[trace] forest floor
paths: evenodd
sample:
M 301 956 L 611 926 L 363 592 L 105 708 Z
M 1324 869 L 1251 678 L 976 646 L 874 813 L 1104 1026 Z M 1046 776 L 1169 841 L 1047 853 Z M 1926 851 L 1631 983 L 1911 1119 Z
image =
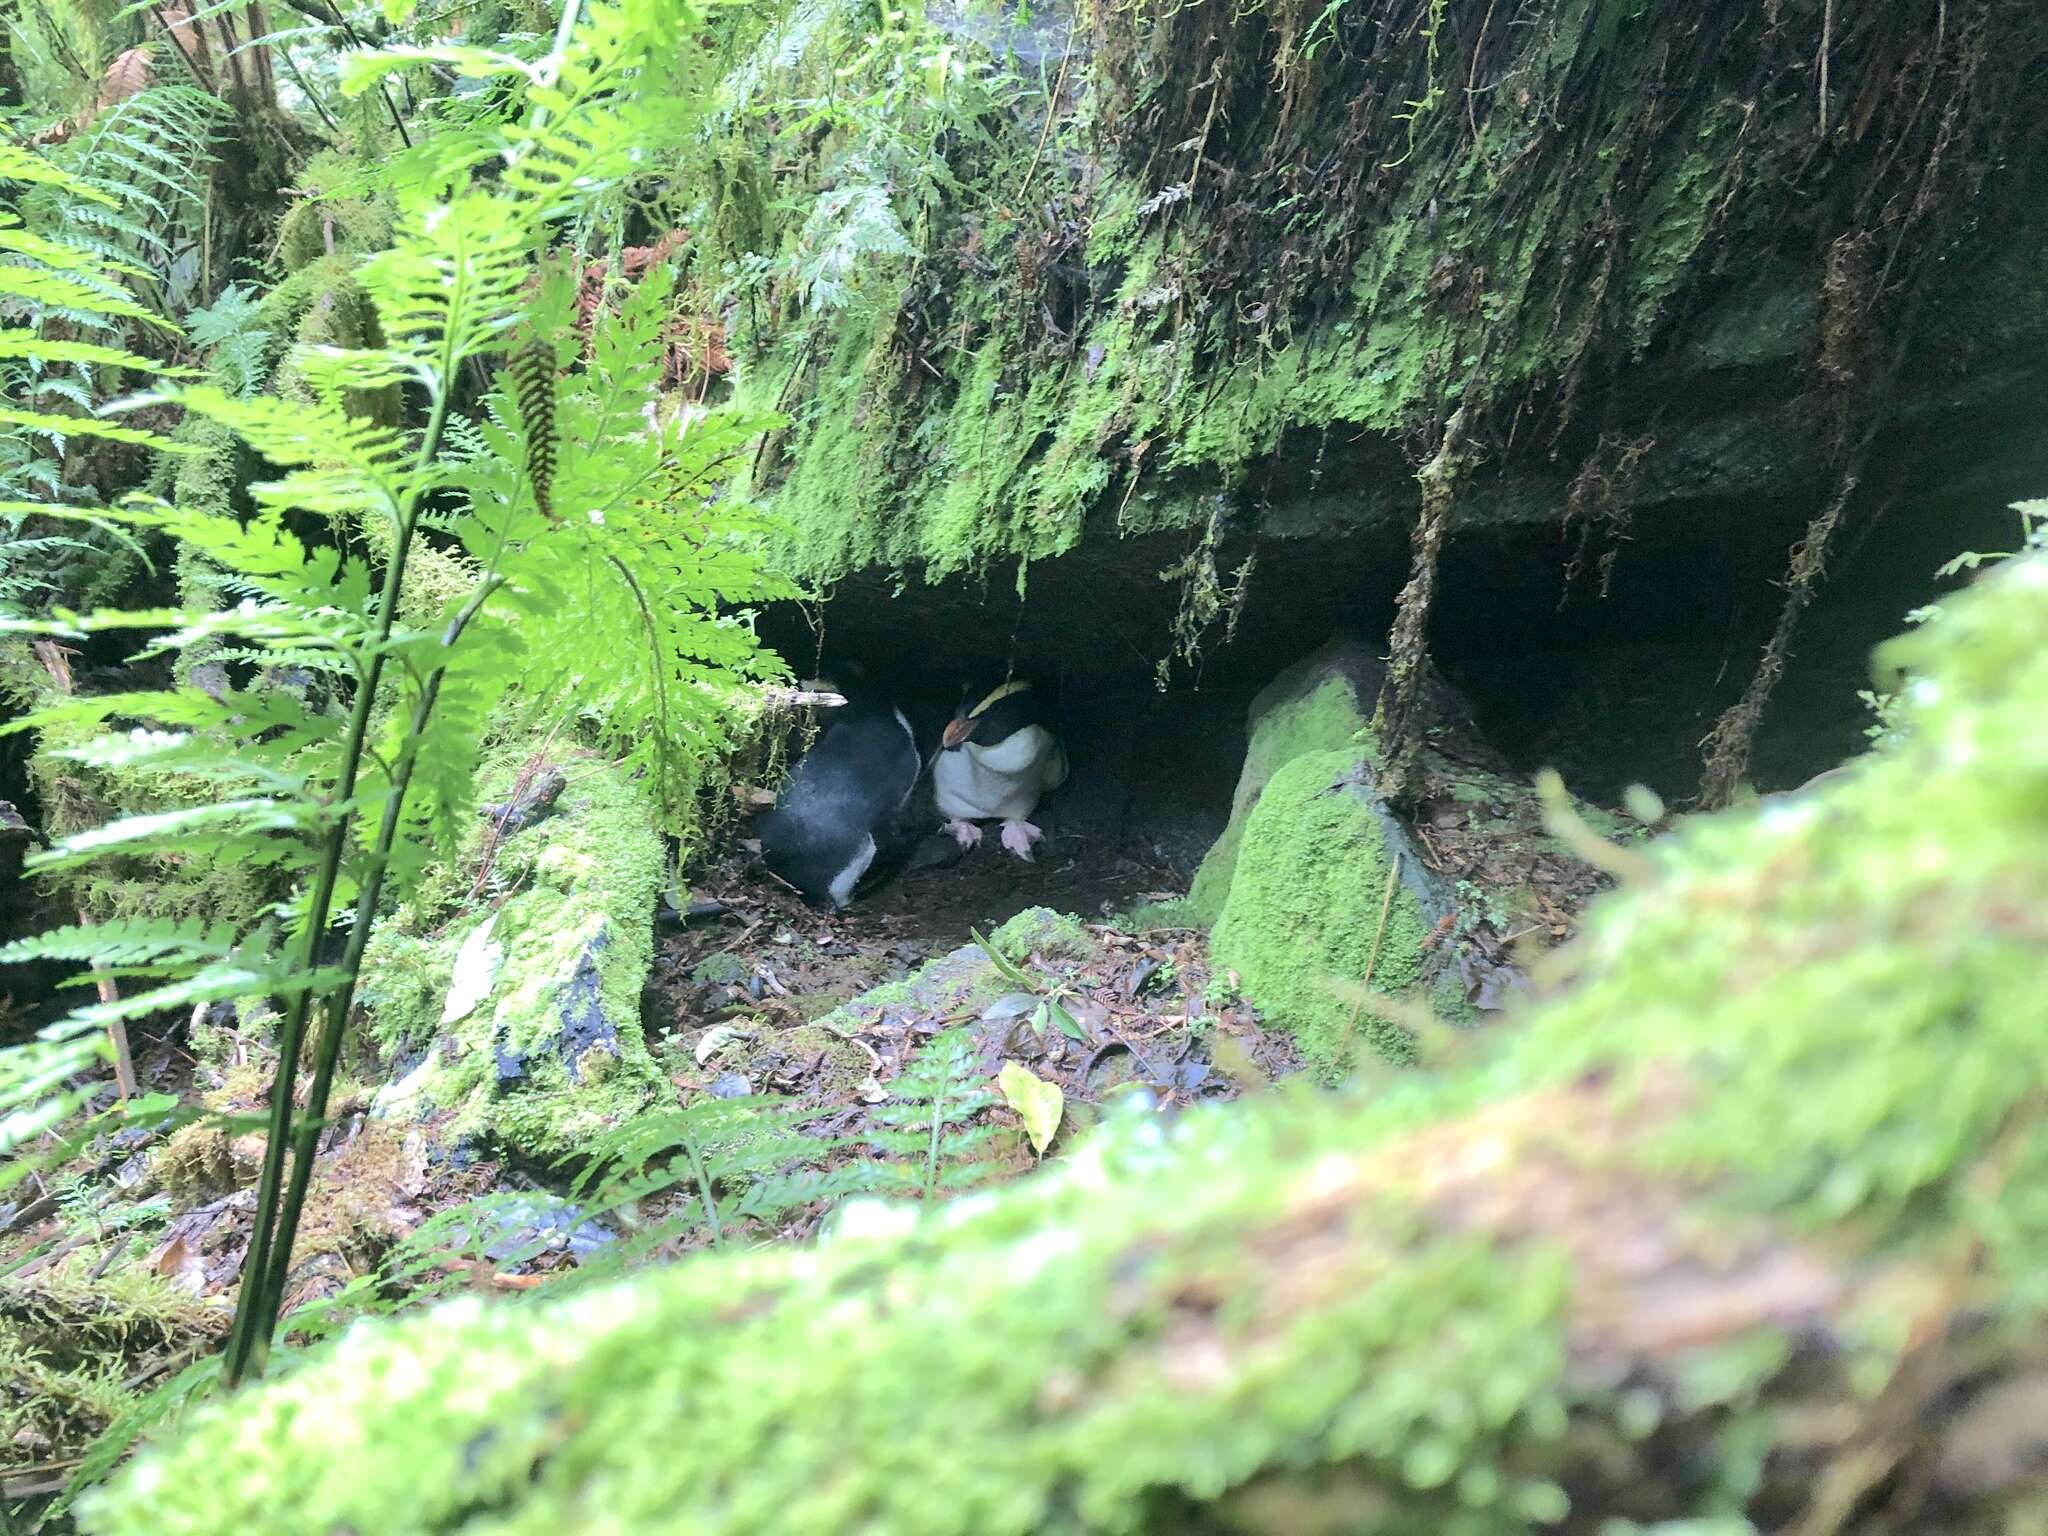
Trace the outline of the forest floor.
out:
M 1051 836 L 1029 864 L 988 843 L 948 863 L 908 869 L 838 916 L 813 912 L 736 847 L 696 874 L 683 901 L 663 912 L 641 1012 L 647 1044 L 678 1109 L 736 1095 L 770 1095 L 803 1115 L 802 1132 L 830 1141 L 826 1170 L 874 1156 L 900 1076 L 936 1034 L 964 1030 L 990 1083 L 1009 1060 L 1061 1091 L 1060 1151 L 1123 1095 L 1139 1094 L 1159 1113 L 1237 1096 L 1305 1069 L 1292 1037 L 1237 998 L 1233 977 L 1213 977 L 1202 931 L 1121 927 L 1114 916 L 1183 895 L 1186 884 L 1143 838 L 1100 831 Z M 0 1448 L 0 1503 L 61 1488 L 91 1440 L 126 1403 L 217 1348 L 249 1243 L 272 1053 L 265 1025 L 224 1023 L 193 1038 L 189 1022 L 136 1033 L 139 1088 L 220 1117 L 169 1133 L 126 1132 L 0 1205 L 0 1351 L 36 1355 L 37 1369 L 0 1388 L 0 1408 L 18 1428 Z M 670 1220 L 690 1203 L 682 1185 L 597 1221 L 570 1168 L 535 1170 L 443 1142 L 436 1128 L 375 1118 L 370 1103 L 385 1074 L 367 1061 L 337 1095 L 302 1229 L 286 1324 L 303 1338 L 363 1311 L 388 1312 L 457 1289 L 528 1293 L 564 1282 L 599 1255 L 673 1258 L 712 1241 L 702 1222 Z M 1490 948 L 1550 947 L 1604 880 L 1540 834 L 1530 791 L 1490 778 L 1444 786 L 1418 824 L 1426 854 L 1462 889 L 1518 890 L 1514 913 L 1489 913 Z M 1061 941 L 1024 955 L 996 985 L 977 940 L 1035 907 L 1070 916 Z M 994 1094 L 976 1121 L 993 1134 L 981 1154 L 995 1177 L 1025 1173 L 1037 1163 L 1017 1113 Z M 820 1200 L 731 1225 L 726 1242 L 799 1241 L 814 1234 L 832 1203 Z M 921 968 L 978 974 L 978 987 L 931 988 L 917 978 Z M 1072 1028 L 1051 1029 L 1035 1004 L 1050 997 Z

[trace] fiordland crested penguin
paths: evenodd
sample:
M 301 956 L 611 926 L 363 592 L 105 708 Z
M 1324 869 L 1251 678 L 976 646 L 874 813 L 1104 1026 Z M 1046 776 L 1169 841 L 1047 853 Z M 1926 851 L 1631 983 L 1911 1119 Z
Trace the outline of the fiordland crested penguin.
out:
M 852 673 L 840 690 L 848 702 L 831 710 L 816 741 L 797 765 L 776 804 L 758 823 L 763 860 L 770 872 L 802 893 L 809 903 L 844 910 L 856 887 L 899 833 L 899 822 L 924 765 L 906 716 Z
M 976 845 L 982 836 L 978 821 L 1001 819 L 1003 847 L 1028 862 L 1043 833 L 1028 820 L 1043 793 L 1059 786 L 1068 775 L 1065 748 L 1042 721 L 1030 682 L 1009 681 L 988 689 L 968 689 L 958 712 L 946 728 L 932 771 L 935 802 L 948 830 L 964 849 Z

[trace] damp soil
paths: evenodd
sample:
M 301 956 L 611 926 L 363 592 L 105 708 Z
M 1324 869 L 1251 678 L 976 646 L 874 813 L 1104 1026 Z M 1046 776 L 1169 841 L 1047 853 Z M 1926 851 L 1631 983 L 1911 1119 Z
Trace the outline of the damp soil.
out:
M 902 979 L 927 962 L 967 945 L 1025 910 L 1041 906 L 1095 923 L 1146 902 L 1169 900 L 1185 892 L 1185 880 L 1151 842 L 1138 835 L 1087 836 L 1051 830 L 1032 861 L 1019 860 L 987 837 L 979 847 L 897 873 L 864 894 L 846 913 L 832 914 L 812 910 L 739 849 L 694 881 L 690 890 L 698 906 L 719 908 L 705 917 L 668 924 L 658 950 L 644 1016 L 652 1034 L 687 1027 L 707 1008 L 776 999 L 803 1017 L 815 1017 L 878 985 Z M 941 851 L 929 842 L 918 853 L 936 859 Z

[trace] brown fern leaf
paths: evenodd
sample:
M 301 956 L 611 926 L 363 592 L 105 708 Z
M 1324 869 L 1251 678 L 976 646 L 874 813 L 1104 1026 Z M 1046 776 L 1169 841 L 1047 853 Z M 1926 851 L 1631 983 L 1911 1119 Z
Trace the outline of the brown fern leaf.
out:
M 553 350 L 544 340 L 536 339 L 512 354 L 508 366 L 526 438 L 526 472 L 533 488 L 536 504 L 545 517 L 555 519 L 551 491 L 556 465 L 556 386 Z

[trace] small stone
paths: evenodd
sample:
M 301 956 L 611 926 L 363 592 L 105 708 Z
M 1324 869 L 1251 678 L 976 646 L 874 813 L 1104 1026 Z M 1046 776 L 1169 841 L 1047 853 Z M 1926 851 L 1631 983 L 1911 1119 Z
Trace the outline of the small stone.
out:
M 752 1084 L 743 1073 L 730 1070 L 723 1073 L 710 1085 L 709 1092 L 713 1097 L 721 1099 L 734 1099 L 749 1096 L 753 1091 Z

